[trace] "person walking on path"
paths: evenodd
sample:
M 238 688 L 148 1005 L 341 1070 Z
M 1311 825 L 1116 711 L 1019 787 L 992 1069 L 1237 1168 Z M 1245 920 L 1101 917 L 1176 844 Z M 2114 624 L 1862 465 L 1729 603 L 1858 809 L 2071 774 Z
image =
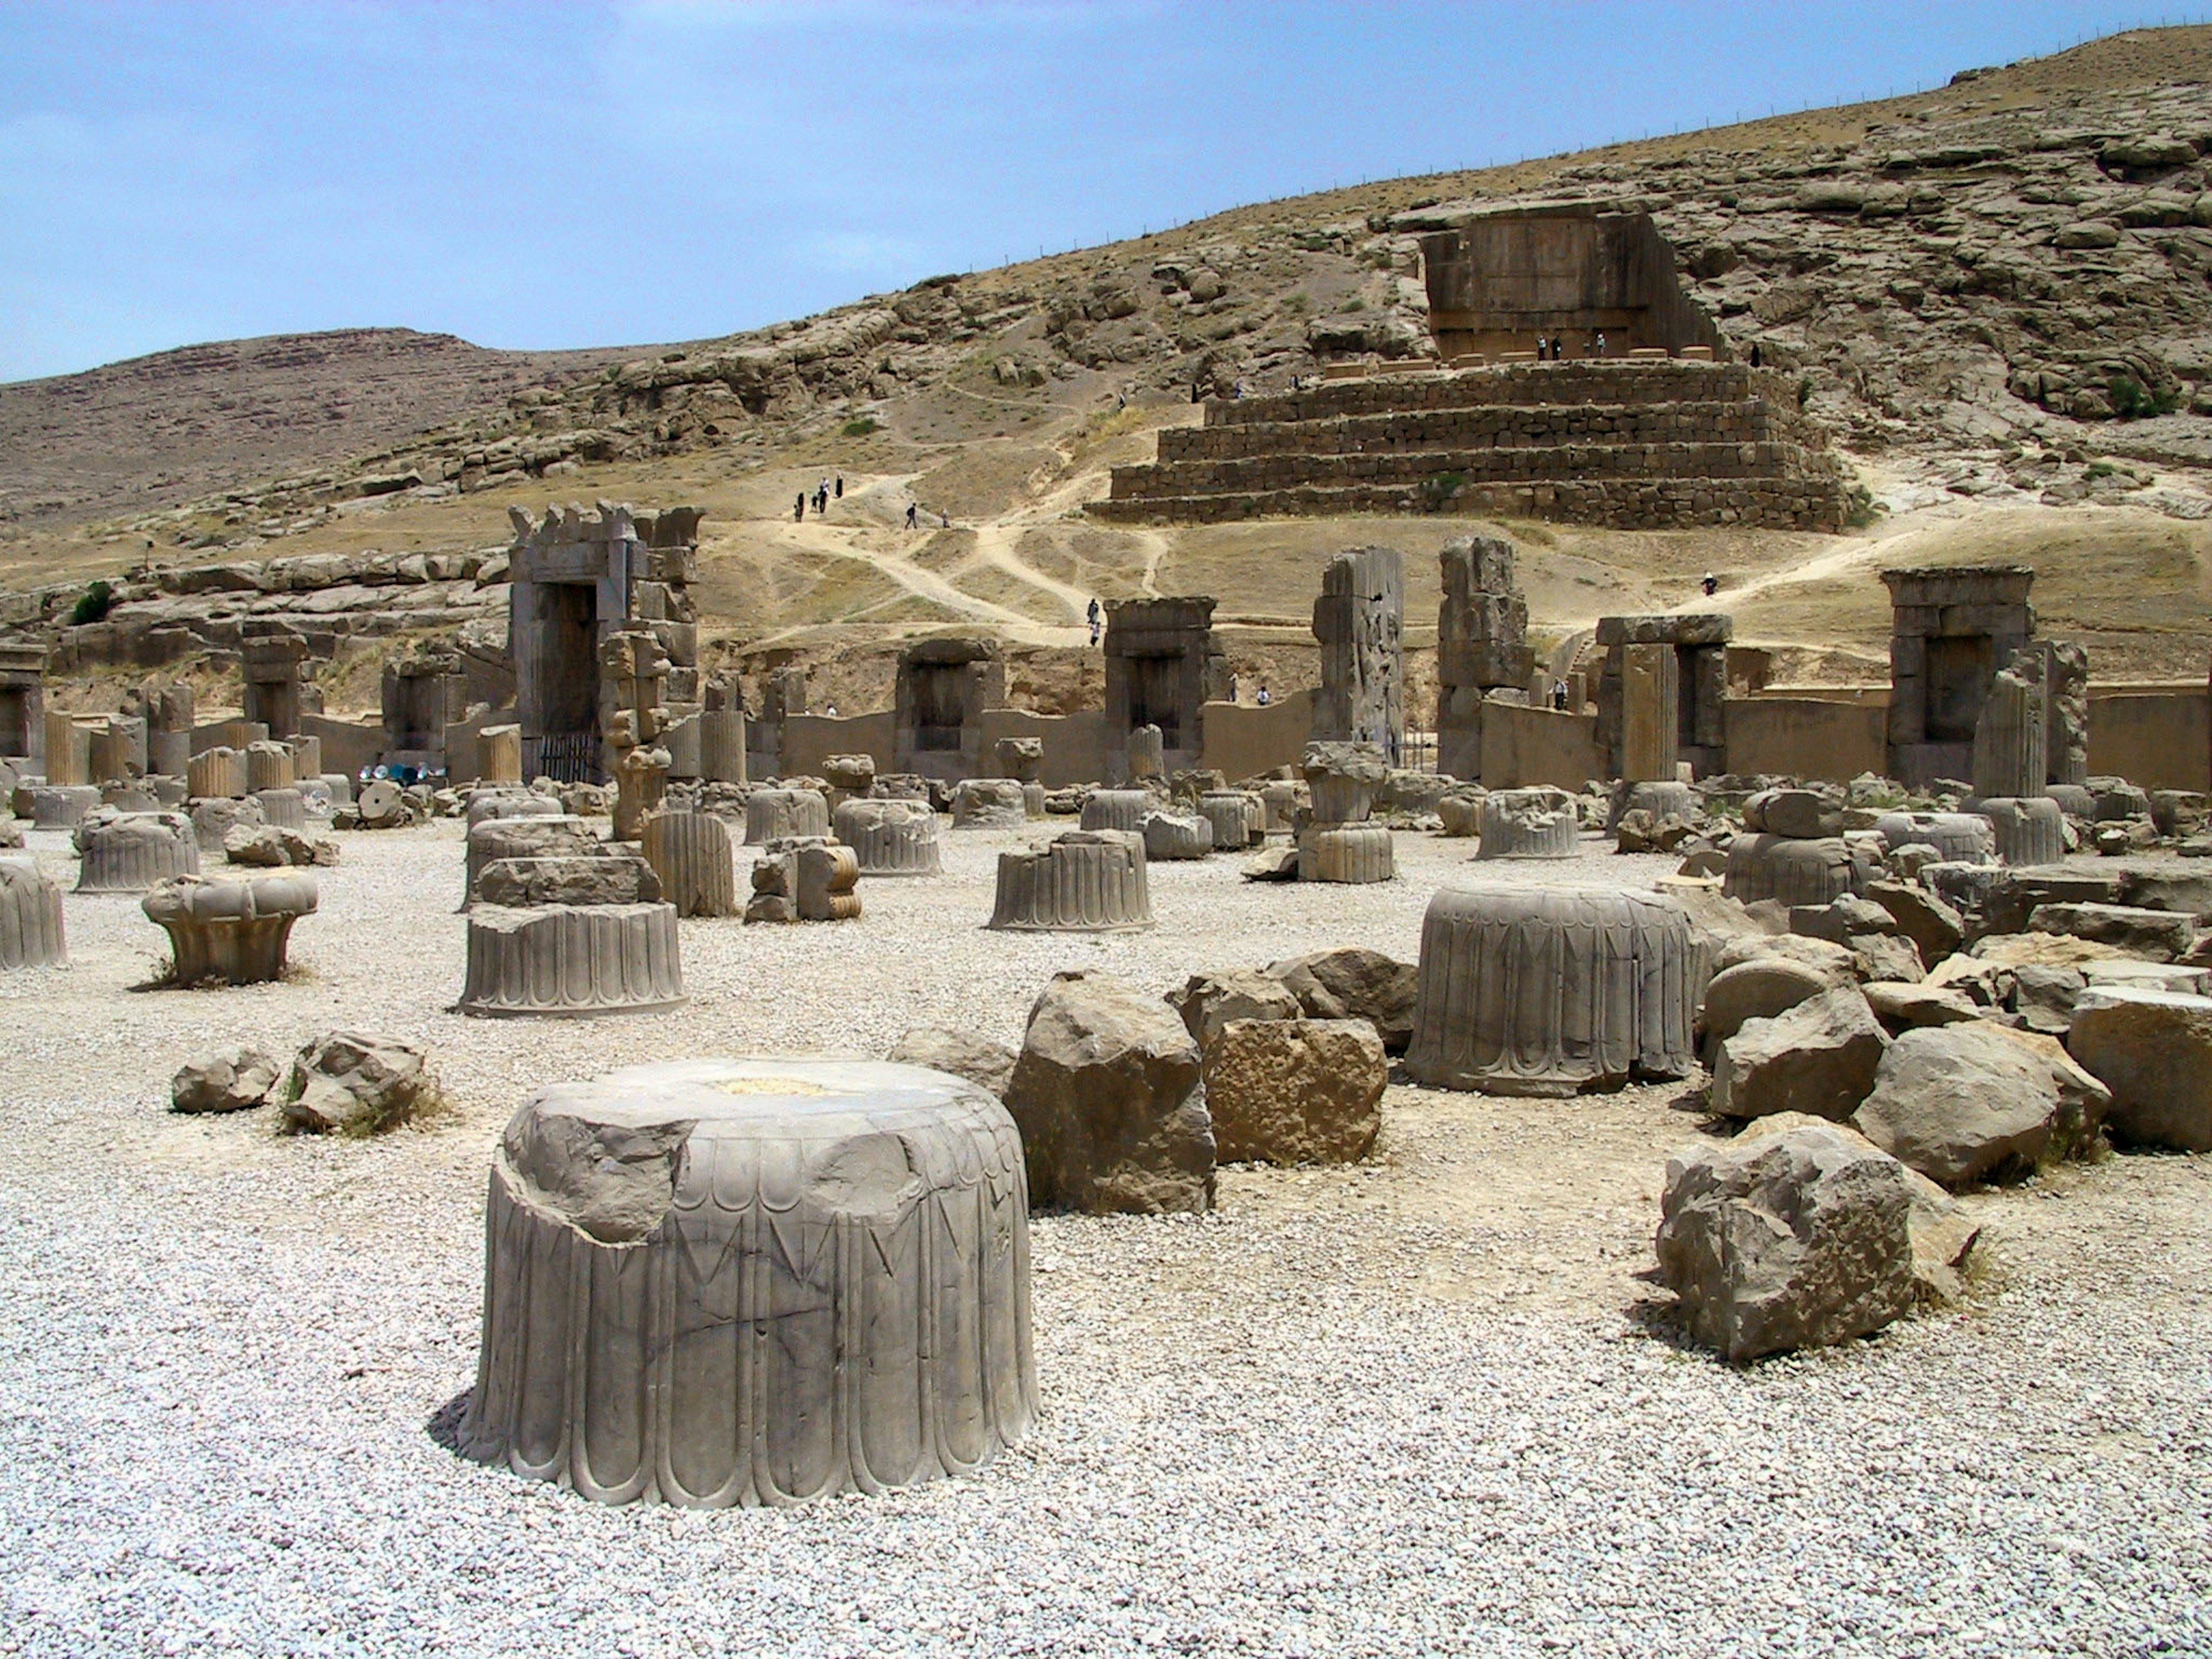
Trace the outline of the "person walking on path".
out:
M 1605 334 L 1601 331 L 1596 334 L 1595 343 L 1595 355 L 1601 358 L 1606 356 L 1607 345 Z
M 801 491 L 797 497 L 794 510 L 794 521 L 803 521 L 805 516 L 806 503 L 806 497 L 805 492 Z
M 842 500 L 844 491 L 844 483 L 841 473 L 835 478 L 835 499 Z
M 906 527 L 909 529 L 918 528 L 918 504 L 910 501 L 906 511 L 905 519 Z
M 1094 596 L 1090 600 L 1086 612 L 1090 632 L 1090 644 L 1094 647 L 1100 643 L 1102 620 L 1102 612 L 1098 599 Z

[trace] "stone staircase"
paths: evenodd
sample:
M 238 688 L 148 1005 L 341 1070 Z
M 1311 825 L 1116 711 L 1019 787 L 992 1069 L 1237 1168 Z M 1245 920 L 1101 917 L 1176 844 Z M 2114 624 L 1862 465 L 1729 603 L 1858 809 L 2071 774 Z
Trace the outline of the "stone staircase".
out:
M 1435 512 L 1531 517 L 1642 528 L 1731 524 L 1835 532 L 1844 526 L 1849 486 L 1821 429 L 1796 413 L 1794 383 L 1772 371 L 1673 359 L 1514 364 L 1328 381 L 1291 393 L 1208 403 L 1203 426 L 1162 430 L 1155 463 L 1114 468 L 1110 495 L 1086 510 L 1106 521 L 1218 522 L 1265 517 Z

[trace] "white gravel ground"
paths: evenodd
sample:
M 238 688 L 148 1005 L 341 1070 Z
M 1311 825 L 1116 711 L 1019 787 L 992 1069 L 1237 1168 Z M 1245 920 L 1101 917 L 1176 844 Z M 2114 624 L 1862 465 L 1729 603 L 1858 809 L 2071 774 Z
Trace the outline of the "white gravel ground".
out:
M 466 1021 L 449 1012 L 463 961 L 459 825 L 384 835 L 349 835 L 283 985 L 221 993 L 143 992 L 162 942 L 129 897 L 70 897 L 71 968 L 0 977 L 0 1269 L 9 1292 L 0 1360 L 0 1650 L 41 1654 L 2144 1654 L 2212 1652 L 2212 1159 L 2125 1157 L 1973 1201 L 1996 1240 L 1974 1302 L 1846 1349 L 1734 1370 L 1674 1344 L 1646 1279 L 1661 1164 L 1698 1126 L 1669 1088 L 1575 1102 L 1506 1102 L 1394 1087 L 1377 1160 L 1348 1171 L 1230 1171 L 1219 1213 L 1202 1220 L 1039 1218 L 1036 1297 L 1045 1417 L 1030 1445 L 975 1478 L 788 1513 L 610 1510 L 454 1459 L 427 1425 L 473 1378 L 485 1156 L 505 1115 L 537 1083 L 668 1054 L 882 1050 L 911 1024 L 962 1020 L 1010 1042 L 1052 969 L 1097 965 L 1163 989 L 1189 972 L 1354 942 L 1413 957 L 1425 896 L 1443 879 L 1647 884 L 1668 861 L 1590 855 L 1565 865 L 1468 866 L 1471 843 L 1401 836 L 1401 879 L 1378 889 L 1246 886 L 1226 859 L 1152 870 L 1157 931 L 1097 940 L 988 934 L 991 860 L 1016 835 L 951 835 L 944 879 L 863 882 L 866 918 L 839 927 L 683 924 L 690 1006 L 665 1017 L 586 1024 Z M 279 1055 L 338 1023 L 426 1040 L 459 1106 L 436 1126 L 370 1144 L 280 1139 L 270 1111 L 210 1121 L 167 1113 L 168 1074 L 196 1051 L 248 1039 Z M 43 861 L 73 875 L 64 836 L 32 834 Z

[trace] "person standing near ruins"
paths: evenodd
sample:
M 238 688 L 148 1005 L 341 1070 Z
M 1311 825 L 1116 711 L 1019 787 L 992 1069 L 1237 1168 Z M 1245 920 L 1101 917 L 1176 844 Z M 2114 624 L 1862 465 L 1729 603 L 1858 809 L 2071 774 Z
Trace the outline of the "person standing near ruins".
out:
M 806 497 L 803 489 L 797 496 L 794 510 L 794 521 L 803 521 L 806 505 Z
M 1268 689 L 1264 682 L 1259 686 L 1256 695 L 1256 705 L 1264 708 L 1271 705 L 1271 696 Z
M 1606 356 L 1607 345 L 1605 334 L 1601 331 L 1595 336 L 1594 355 L 1601 358 Z
M 905 514 L 905 524 L 907 528 L 915 529 L 918 527 L 918 503 L 910 501 Z
M 842 500 L 844 491 L 844 483 L 841 473 L 835 478 L 835 499 Z
M 1086 612 L 1090 632 L 1090 644 L 1095 647 L 1100 643 L 1102 620 L 1102 612 L 1098 599 L 1094 596 L 1090 600 Z
M 1569 689 L 1565 679 L 1555 679 L 1552 692 L 1552 706 L 1556 712 L 1566 712 L 1568 708 Z
M 1759 343 L 1754 341 L 1751 347 L 1749 356 L 1749 366 L 1755 369 L 1762 367 L 1762 353 Z

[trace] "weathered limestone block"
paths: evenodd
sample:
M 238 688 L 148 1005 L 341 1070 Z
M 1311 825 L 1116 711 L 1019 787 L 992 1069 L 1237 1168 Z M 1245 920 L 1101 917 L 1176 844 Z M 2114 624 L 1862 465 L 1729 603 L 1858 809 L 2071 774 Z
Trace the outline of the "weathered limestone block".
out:
M 1670 780 L 1667 781 L 1624 781 L 1615 787 L 1609 803 L 1608 828 L 1615 829 L 1630 811 L 1647 811 L 1655 821 L 1674 817 L 1692 822 L 1703 815 L 1702 803 L 1694 787 L 1689 784 Z
M 283 1092 L 285 1126 L 294 1133 L 372 1134 L 398 1127 L 437 1102 L 441 1091 L 422 1048 L 398 1040 L 356 1030 L 329 1031 L 302 1048 L 294 1060 Z
M 2074 1062 L 2053 1039 L 1978 1021 L 1908 1030 L 1893 1042 L 1877 1069 L 1874 1088 L 1854 1117 L 1854 1126 L 1869 1139 L 1917 1171 L 1949 1188 L 1984 1180 L 2019 1178 L 2048 1158 L 2078 1156 L 2095 1147 L 2112 1097 L 2106 1087 Z
M 2175 962 L 2189 956 L 2196 943 L 2197 932 L 2193 917 L 2185 914 L 2130 906 L 2091 902 L 2039 904 L 2027 918 L 2029 932 L 2061 934 L 2106 945 L 2150 962 Z
M 937 1071 L 874 1062 L 695 1060 L 638 1066 L 540 1091 L 511 1119 L 494 1155 L 488 1203 L 484 1323 L 477 1384 L 459 1431 L 464 1455 L 607 1502 L 655 1501 L 691 1506 L 785 1505 L 974 1472 L 1028 1433 L 1037 1409 L 1029 1304 L 1028 1203 L 1021 1142 L 1007 1111 L 981 1090 Z
M 142 900 L 143 913 L 168 933 L 173 958 L 169 983 L 189 986 L 218 979 L 231 984 L 265 983 L 283 976 L 289 935 L 297 919 L 316 910 L 319 895 L 313 878 L 295 873 L 237 878 L 209 879 L 191 874 L 161 884 Z
M 25 799 L 33 828 L 43 830 L 75 829 L 101 805 L 100 789 L 91 786 L 33 785 L 21 787 L 15 793 Z
M 179 1068 L 172 1078 L 172 1110 L 182 1114 L 216 1114 L 252 1109 L 265 1103 L 279 1077 L 279 1066 L 272 1057 L 250 1048 L 204 1056 Z
M 747 721 L 742 710 L 707 708 L 697 718 L 699 751 L 699 775 L 705 781 L 742 784 L 748 781 Z
M 1867 897 L 1889 913 L 1899 933 L 1912 943 L 1923 964 L 1930 967 L 1965 947 L 1966 920 L 1958 910 L 1927 888 L 1913 883 L 1879 880 L 1868 883 Z
M 501 858 L 485 864 L 474 890 L 476 902 L 511 908 L 556 905 L 657 904 L 665 901 L 659 876 L 650 863 L 620 842 L 599 846 L 587 853 Z
M 287 740 L 286 745 L 292 754 L 294 764 L 294 783 L 297 784 L 318 778 L 323 772 L 321 741 L 320 737 L 296 735 Z
M 1972 779 L 1976 796 L 1985 799 L 2026 798 L 2039 793 L 2048 781 L 2048 749 L 2045 729 L 2041 653 L 2022 650 L 1993 678 L 1976 727 L 1972 747 Z
M 1423 1084 L 1498 1094 L 1559 1096 L 1625 1084 L 1632 1077 L 1674 1078 L 1692 1070 L 1693 954 L 1687 914 L 1673 900 L 1634 893 L 1445 890 L 1434 896 L 1425 916 L 1413 1037 L 1405 1064 L 1409 1073 Z
M 1558 788 L 1537 787 L 1493 791 L 1485 798 L 1478 860 L 1508 858 L 1570 858 L 1578 851 L 1579 817 L 1571 796 Z
M 1388 1052 L 1402 1054 L 1412 1040 L 1419 977 L 1418 967 L 1365 947 L 1350 945 L 1272 963 L 1264 971 L 1291 991 L 1307 1018 L 1319 1019 L 1361 1018 L 1376 1026 Z
M 1258 843 L 1264 837 L 1265 811 L 1258 794 L 1248 791 L 1210 790 L 1199 796 L 1196 811 L 1211 824 L 1214 851 L 1241 851 Z
M 1084 831 L 1117 830 L 1141 834 L 1144 818 L 1160 805 L 1159 798 L 1144 789 L 1097 789 L 1085 798 L 1079 823 Z
M 2046 798 L 1996 799 L 1979 799 L 1975 805 L 1991 823 L 1996 857 L 2008 866 L 2032 866 L 2057 863 L 2066 856 L 2064 817 L 2060 803 Z
M 860 876 L 934 876 L 941 871 L 941 842 L 939 817 L 924 803 L 896 799 L 854 799 L 840 803 L 832 815 L 836 839 L 853 849 Z
M 485 818 L 467 830 L 465 855 L 465 890 L 461 907 L 464 910 L 477 898 L 479 881 L 486 867 L 496 860 L 591 854 L 603 846 L 593 822 L 580 817 L 556 813 Z
M 260 805 L 265 823 L 283 828 L 304 831 L 308 824 L 306 796 L 296 787 L 286 787 L 255 790 L 251 796 Z
M 1295 830 L 1298 813 L 1311 807 L 1310 791 L 1302 783 L 1279 780 L 1264 784 L 1260 791 L 1264 815 L 1264 830 L 1268 833 L 1283 833 Z
M 97 784 L 139 777 L 147 770 L 147 730 L 144 720 L 111 717 L 106 727 L 92 730 L 88 739 L 88 782 Z
M 1886 851 L 1893 854 L 1905 845 L 1924 845 L 1935 848 L 1941 861 L 1984 865 L 1996 862 L 1998 856 L 1996 830 L 1990 817 L 1979 812 L 1893 812 L 1880 815 L 1875 827 Z
M 821 792 L 809 788 L 763 788 L 753 791 L 746 799 L 745 843 L 758 846 L 781 840 L 829 836 L 830 830 L 828 799 Z
M 1370 818 L 1376 796 L 1387 783 L 1390 774 L 1387 750 L 1378 744 L 1343 741 L 1310 742 L 1304 750 L 1301 770 L 1311 793 L 1314 822 L 1323 824 L 1358 823 Z
M 151 787 L 141 780 L 112 781 L 99 786 L 102 806 L 125 812 L 154 811 L 162 810 L 163 804 Z
M 2165 990 L 2114 986 L 2089 988 L 2076 1000 L 2065 1042 L 2071 1057 L 2112 1092 L 2109 1122 L 2118 1139 L 2132 1144 L 2160 1146 L 2192 1152 L 2212 1152 L 2212 998 Z
M 1031 1198 L 1040 1206 L 1093 1212 L 1202 1212 L 1213 1204 L 1215 1146 L 1202 1090 L 1200 1052 L 1181 1019 L 1162 1001 L 1109 975 L 1086 972 L 1060 973 L 1034 1006 L 1006 1097 L 1026 1155 Z
M 1662 1279 L 1680 1297 L 1692 1334 L 1732 1360 L 1849 1340 L 1881 1328 L 1911 1309 L 1917 1298 L 1911 1216 L 1912 1196 L 1905 1166 L 1845 1129 L 1807 1124 L 1778 1133 L 1700 1148 L 1668 1160 L 1656 1248 Z
M 469 793 L 465 813 L 467 830 L 473 830 L 479 823 L 495 819 L 562 816 L 565 811 L 561 800 L 520 787 L 480 787 Z
M 1863 994 L 1855 985 L 1823 990 L 1773 1017 L 1748 1018 L 1719 1045 L 1710 1098 L 1715 1115 L 1746 1120 L 1791 1109 L 1838 1122 L 1850 1118 L 1868 1095 L 1888 1040 Z
M 995 905 L 989 928 L 1006 931 L 1117 931 L 1152 927 L 1145 854 L 1140 838 L 1119 831 L 1066 832 L 1041 849 L 1000 854 L 998 864 Z
M 482 727 L 477 735 L 477 753 L 479 781 L 490 784 L 519 783 L 523 781 L 521 728 L 518 724 L 507 724 Z
M 1003 777 L 1026 783 L 1040 781 L 1044 754 L 1042 739 L 1036 737 L 1004 737 L 994 741 L 994 753 Z
M 1157 811 L 1148 814 L 1143 822 L 1142 833 L 1147 860 L 1187 860 L 1206 858 L 1214 848 L 1214 828 L 1211 820 L 1197 814 Z
M 418 821 L 417 816 L 399 787 L 382 779 L 364 785 L 356 799 L 356 811 L 362 829 L 404 828 Z
M 1370 1152 L 1381 1127 L 1380 1103 L 1388 1082 L 1389 1063 L 1380 1036 L 1367 1020 L 1291 1019 L 1232 1019 L 1223 1025 L 1214 1042 L 1202 1046 L 1204 1087 L 1219 1162 L 1261 1162 L 1279 1164 L 1355 1162 Z
M 1000 1099 L 1004 1097 L 1018 1055 L 1014 1050 L 965 1030 L 945 1027 L 919 1027 L 906 1032 L 884 1058 L 894 1063 L 923 1067 L 965 1079 Z
M 1724 896 L 1747 903 L 1770 898 L 1785 906 L 1826 904 L 1845 894 L 1863 892 L 1868 878 L 1868 867 L 1846 841 L 1839 837 L 1796 838 L 1772 834 L 1738 835 L 1729 847 L 1723 890 Z
M 216 798 L 191 800 L 188 810 L 199 846 L 204 853 L 223 852 L 234 830 L 263 827 L 267 821 L 259 800 L 248 796 L 241 798 Z
M 0 970 L 63 964 L 67 960 L 62 890 L 29 858 L 0 858 Z
M 317 839 L 296 830 L 271 826 L 243 824 L 234 827 L 224 838 L 222 850 L 227 862 L 235 866 L 262 868 L 334 866 L 339 862 L 339 848 L 334 842 Z
M 1126 745 L 1127 776 L 1133 782 L 1164 782 L 1166 778 L 1164 733 L 1157 725 L 1147 724 L 1133 729 L 1129 734 Z
M 244 752 L 246 791 L 257 793 L 264 790 L 290 788 L 296 781 L 292 751 L 281 742 L 267 741 L 249 744 Z
M 479 902 L 470 909 L 465 983 L 458 1006 L 463 1013 L 489 1016 L 580 1017 L 662 1011 L 684 1001 L 675 907 L 666 903 L 546 904 L 513 908 Z
M 1807 961 L 1799 957 L 1764 954 L 1729 965 L 1715 973 L 1705 987 L 1702 1015 L 1709 1052 L 1716 1051 L 1752 1020 L 1772 1020 L 1794 1007 L 1827 991 L 1854 983 L 1849 951 L 1834 946 L 1841 963 L 1833 966 Z
M 77 892 L 141 893 L 174 878 L 199 873 L 199 848 L 190 817 L 182 813 L 162 811 L 117 814 L 103 810 L 84 819 L 73 836 L 81 860 Z
M 248 769 L 246 756 L 233 748 L 217 746 L 189 757 L 186 774 L 189 795 L 198 798 L 239 798 L 248 793 Z
M 706 812 L 661 811 L 646 819 L 642 854 L 659 878 L 665 899 L 673 905 L 678 916 L 731 917 L 740 914 L 734 871 L 734 849 L 726 824 L 720 817 Z
M 873 757 L 864 753 L 828 756 L 822 763 L 823 776 L 828 786 L 828 800 L 832 811 L 845 800 L 869 796 L 878 773 Z
M 1358 884 L 1389 881 L 1395 878 L 1395 845 L 1392 831 L 1382 823 L 1311 823 L 1297 833 L 1298 880 Z
M 1760 791 L 1746 799 L 1743 808 L 1743 820 L 1747 830 L 1791 839 L 1818 839 L 1839 836 L 1844 827 L 1844 804 L 1838 795 L 1812 788 L 1782 788 Z
M 1473 838 L 1480 835 L 1485 814 L 1486 797 L 1482 792 L 1449 794 L 1438 802 L 1437 810 L 1441 836 L 1450 838 Z
M 954 829 L 986 829 L 1020 827 L 1030 818 L 1024 786 L 1014 780 L 968 779 L 958 782 L 952 795 L 952 818 Z
M 1281 980 L 1260 970 L 1243 969 L 1192 975 L 1182 988 L 1168 993 L 1167 1001 L 1178 1011 L 1203 1054 L 1230 1021 L 1298 1019 L 1306 1014 L 1298 999 Z

